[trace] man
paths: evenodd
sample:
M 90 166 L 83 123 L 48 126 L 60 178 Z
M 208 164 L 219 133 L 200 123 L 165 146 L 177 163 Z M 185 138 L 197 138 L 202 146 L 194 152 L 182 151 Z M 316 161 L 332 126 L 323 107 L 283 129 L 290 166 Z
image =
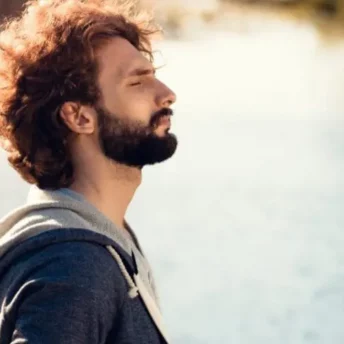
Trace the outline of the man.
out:
M 172 112 L 170 107 L 175 101 L 175 94 L 156 78 L 152 64 L 151 35 L 156 32 L 156 27 L 139 13 L 135 15 L 131 6 L 104 0 L 53 0 L 29 2 L 21 17 L 7 24 L 0 35 L 0 118 L 1 138 L 11 164 L 27 182 L 33 184 L 27 204 L 4 218 L 0 225 L 0 344 L 15 343 L 44 344 L 68 344 L 167 343 L 166 334 L 162 325 L 156 292 L 150 268 L 136 237 L 125 220 L 125 214 L 136 189 L 141 181 L 141 171 L 143 166 L 164 161 L 172 156 L 177 146 L 176 137 L 169 132 Z

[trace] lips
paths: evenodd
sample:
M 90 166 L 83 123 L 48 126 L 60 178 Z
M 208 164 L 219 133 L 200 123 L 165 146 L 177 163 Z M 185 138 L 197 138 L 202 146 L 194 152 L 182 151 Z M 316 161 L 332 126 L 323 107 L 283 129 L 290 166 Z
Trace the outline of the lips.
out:
M 171 122 L 170 116 L 169 115 L 167 116 L 163 116 L 160 118 L 159 119 L 157 124 L 159 125 L 163 125 L 170 126 Z
M 161 126 L 168 128 L 170 128 L 171 124 L 171 122 L 170 115 L 165 115 L 158 118 L 154 121 L 153 128 L 156 129 Z
M 170 126 L 171 121 L 170 118 L 173 114 L 173 113 L 172 109 L 168 108 L 164 108 L 153 114 L 153 115 L 150 121 L 151 126 L 155 128 L 161 125 Z

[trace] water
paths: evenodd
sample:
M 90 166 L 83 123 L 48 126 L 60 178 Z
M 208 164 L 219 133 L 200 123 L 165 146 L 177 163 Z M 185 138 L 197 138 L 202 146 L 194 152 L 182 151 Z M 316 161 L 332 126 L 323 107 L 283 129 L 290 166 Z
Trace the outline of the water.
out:
M 159 75 L 179 95 L 173 127 L 179 138 L 180 144 L 177 155 L 166 163 L 145 169 L 143 182 L 127 215 L 137 232 L 155 269 L 167 325 L 176 344 L 230 343 L 251 344 L 269 343 L 288 344 L 324 343 L 339 344 L 344 342 L 342 322 L 344 315 L 344 215 L 342 210 L 344 185 L 343 47 L 324 48 L 311 29 L 275 21 L 245 33 L 202 32 L 192 41 L 170 41 L 159 44 L 167 65 Z M 4 156 L 0 173 L 1 209 L 2 214 L 23 201 L 28 188 L 6 164 Z

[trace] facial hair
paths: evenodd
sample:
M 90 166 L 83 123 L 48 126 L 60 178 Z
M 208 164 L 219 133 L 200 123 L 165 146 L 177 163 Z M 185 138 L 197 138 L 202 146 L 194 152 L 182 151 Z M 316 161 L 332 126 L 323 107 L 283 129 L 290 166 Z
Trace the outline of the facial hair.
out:
M 165 134 L 162 138 L 156 134 L 154 130 L 160 118 L 167 115 L 173 115 L 172 109 L 164 108 L 152 115 L 149 124 L 145 124 L 141 122 L 127 119 L 122 119 L 101 107 L 96 108 L 98 117 L 99 129 L 99 140 L 105 156 L 112 160 L 125 165 L 140 168 L 146 165 L 151 165 L 162 162 L 168 159 L 175 153 L 178 143 L 177 138 L 166 130 Z

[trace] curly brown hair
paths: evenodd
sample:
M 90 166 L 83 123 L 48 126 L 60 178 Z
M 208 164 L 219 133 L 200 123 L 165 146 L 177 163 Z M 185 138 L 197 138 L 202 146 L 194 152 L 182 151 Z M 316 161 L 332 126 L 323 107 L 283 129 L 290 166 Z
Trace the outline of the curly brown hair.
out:
M 152 53 L 150 41 L 152 34 L 159 32 L 159 28 L 154 23 L 151 16 L 146 16 L 147 12 L 140 11 L 134 1 L 96 0 L 35 0 L 27 3 L 21 16 L 4 24 L 0 34 L 0 137 L 3 147 L 8 153 L 8 160 L 15 170 L 28 182 L 44 189 L 54 189 L 71 186 L 73 179 L 73 169 L 70 154 L 65 143 L 70 132 L 60 117 L 61 106 L 67 101 L 74 101 L 86 105 L 95 105 L 99 98 L 99 90 L 95 81 L 98 69 L 95 53 L 103 43 L 115 36 L 125 38 L 152 61 Z

